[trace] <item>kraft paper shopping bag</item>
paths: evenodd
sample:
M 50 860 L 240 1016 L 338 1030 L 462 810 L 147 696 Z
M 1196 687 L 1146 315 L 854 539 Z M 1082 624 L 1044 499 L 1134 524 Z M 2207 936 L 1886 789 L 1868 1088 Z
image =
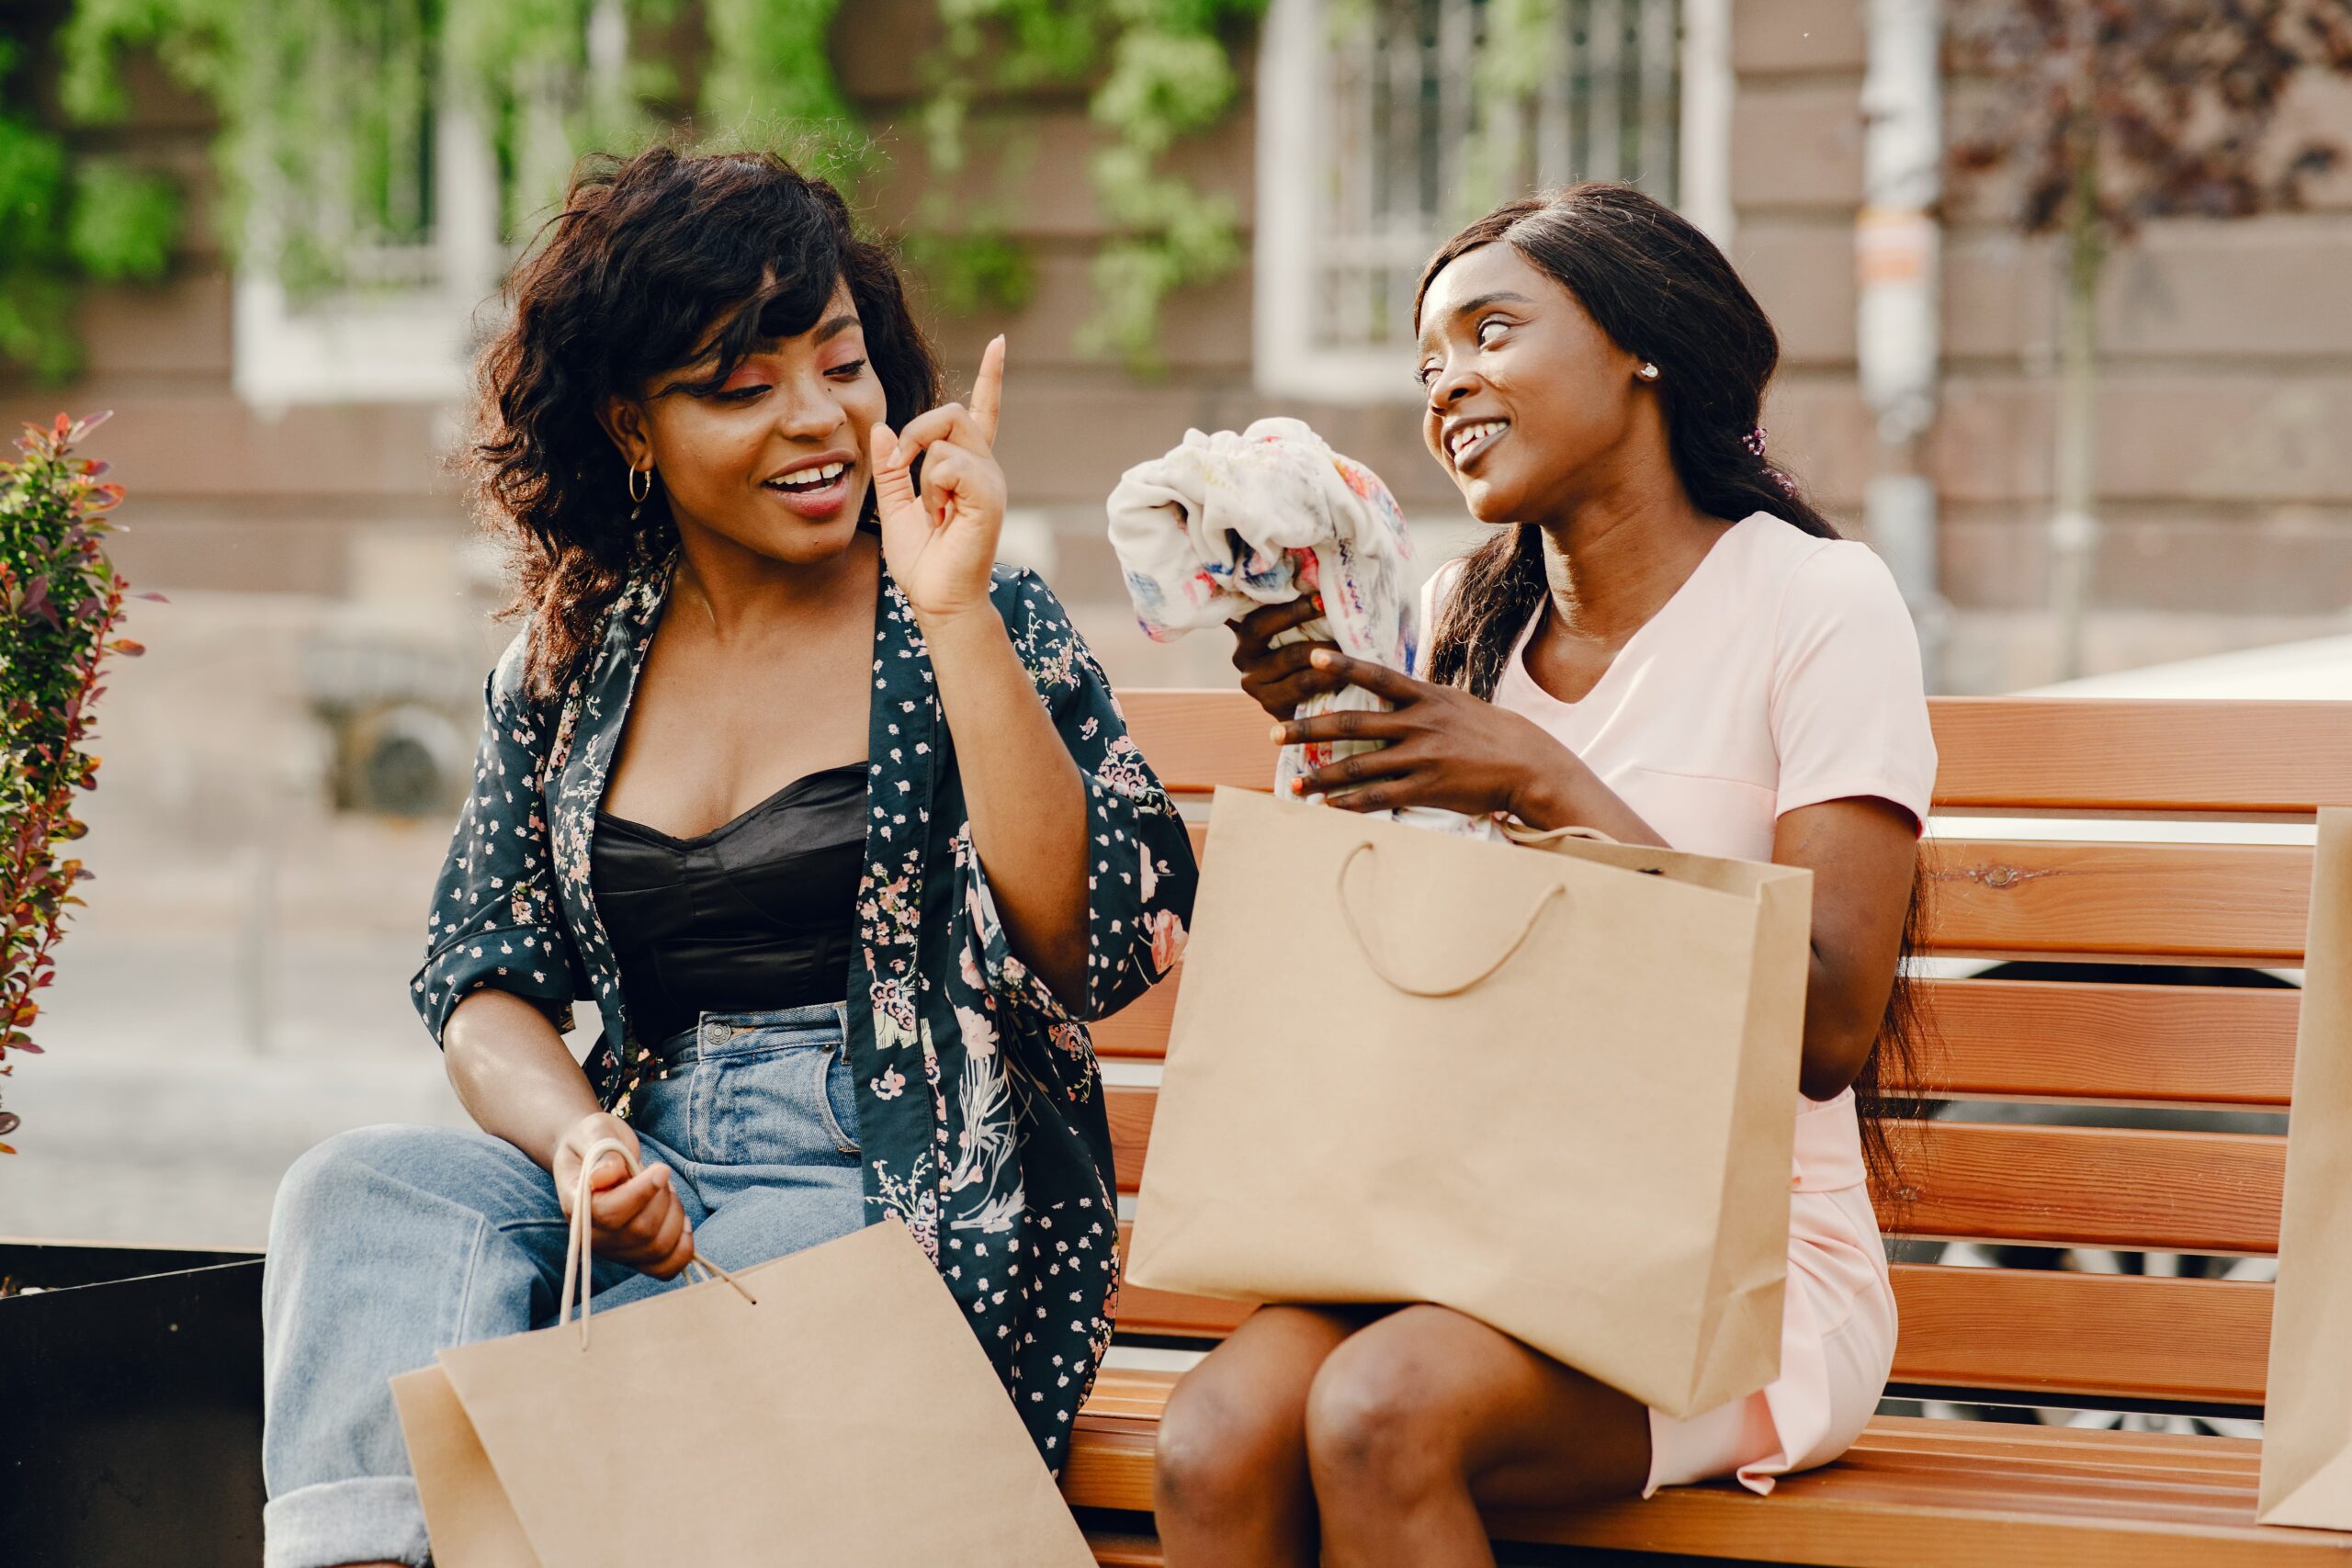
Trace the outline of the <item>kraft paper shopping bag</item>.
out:
M 891 1220 L 783 1258 L 535 1332 L 445 1349 L 435 1366 L 391 1380 L 438 1568 L 639 1568 L 652 1562 L 929 1568 L 946 1562 L 1003 1568 L 1087 1568 L 1093 1558 L 1007 1395 L 937 1272 L 902 1224 Z
M 2291 1100 L 2278 1280 L 2274 1297 L 2257 1518 L 2265 1523 L 2352 1530 L 2352 808 L 2320 813 Z
M 1675 1416 L 1750 1393 L 1777 1375 L 1809 938 L 1809 872 L 1572 838 L 1536 847 L 1443 836 L 1330 808 L 1220 790 L 1136 1213 L 1129 1277 L 1148 1287 L 1247 1300 L 1440 1303 L 1473 1315 Z

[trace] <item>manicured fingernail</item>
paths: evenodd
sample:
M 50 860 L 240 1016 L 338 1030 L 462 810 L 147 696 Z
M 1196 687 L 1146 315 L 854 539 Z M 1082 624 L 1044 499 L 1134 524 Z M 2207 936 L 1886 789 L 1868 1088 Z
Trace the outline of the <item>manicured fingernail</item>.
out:
M 1323 611 L 1325 607 L 1323 596 L 1318 592 L 1313 595 L 1313 603 L 1318 613 Z
M 1272 727 L 1270 732 L 1270 739 L 1276 742 L 1283 742 L 1285 739 L 1285 727 L 1278 723 Z
M 1311 661 L 1316 668 L 1328 670 L 1336 667 L 1337 660 L 1335 655 L 1328 651 L 1317 651 L 1311 657 Z
M 1290 791 L 1295 795 L 1305 795 L 1305 781 L 1303 777 L 1294 777 L 1290 783 Z

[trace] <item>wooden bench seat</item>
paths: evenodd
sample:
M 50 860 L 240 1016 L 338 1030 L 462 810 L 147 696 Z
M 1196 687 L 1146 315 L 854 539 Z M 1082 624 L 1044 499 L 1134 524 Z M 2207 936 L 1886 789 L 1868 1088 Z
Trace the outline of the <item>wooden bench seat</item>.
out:
M 1919 1568 L 1987 1568 L 1988 1564 L 2130 1562 L 2137 1568 L 2212 1568 L 2352 1560 L 2352 1540 L 2323 1532 L 2269 1529 L 2253 1524 L 2259 1445 L 2240 1439 L 1882 1416 L 1838 1465 L 1783 1479 L 1768 1498 L 1728 1482 L 1666 1489 L 1654 1499 L 1572 1514 L 1495 1517 L 1495 1534 L 1511 1541 L 1828 1565 L 1910 1564 Z M 1149 1511 L 1154 1428 L 1173 1373 L 1106 1372 L 1087 1409 L 1064 1486 L 1096 1508 Z M 1163 1561 L 1148 1534 L 1114 1528 L 1095 1532 L 1098 1562 L 1142 1564 Z
M 1905 1193 L 1880 1205 L 1889 1230 L 1927 1259 L 1947 1242 L 2256 1258 L 2276 1253 L 2285 1149 L 2280 1134 L 2116 1125 L 2139 1111 L 2279 1113 L 2288 1108 L 2299 993 L 2242 986 L 2120 984 L 2103 970 L 2097 981 L 1942 977 L 1925 986 L 1940 1041 L 1928 1069 L 1942 1113 L 1903 1136 Z M 1838 1464 L 1783 1481 L 1770 1498 L 1727 1483 L 1671 1489 L 1645 1503 L 1493 1521 L 1498 1540 L 1770 1562 L 1852 1564 L 2352 1562 L 2352 1536 L 2254 1525 L 2259 1444 L 2250 1439 L 1887 1416 Z M 2018 1404 L 2252 1415 L 2263 1403 L 2272 1286 L 2262 1280 L 1910 1263 L 1894 1269 L 1902 1323 L 1894 1393 Z M 2352 705 L 1952 700 L 1932 704 L 1940 752 L 1938 811 L 2017 817 L 2155 817 L 2205 823 L 2308 821 L 2319 805 L 2352 804 Z M 2154 819 L 2117 838 L 1939 835 L 1927 849 L 1935 956 L 2275 969 L 2301 964 L 2312 859 L 2301 845 L 2204 841 Z M 1154 1430 L 1173 1374 L 1113 1369 L 1083 1413 L 1063 1484 L 1105 1564 L 1159 1562 L 1148 1517 Z M 1138 692 L 1124 700 L 1145 754 L 1200 825 L 1214 786 L 1267 787 L 1274 757 L 1260 711 L 1235 693 Z M 1098 1029 L 1124 1192 L 1140 1181 L 1178 978 Z M 1121 1303 L 1122 1342 L 1205 1348 L 1246 1315 L 1246 1306 L 1130 1287 Z M 2018 1124 L 1985 1108 L 2007 1100 L 2068 1108 L 2071 1125 Z

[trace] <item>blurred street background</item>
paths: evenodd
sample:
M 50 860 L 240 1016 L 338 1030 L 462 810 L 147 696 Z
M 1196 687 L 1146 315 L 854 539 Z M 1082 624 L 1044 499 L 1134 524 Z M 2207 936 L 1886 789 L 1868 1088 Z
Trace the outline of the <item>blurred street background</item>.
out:
M 0 1161 L 0 1235 L 232 1246 L 260 1242 L 278 1173 L 306 1145 L 345 1125 L 461 1117 L 408 998 L 426 896 L 471 764 L 482 673 L 504 641 L 503 560 L 471 524 L 447 457 L 465 429 L 470 348 L 495 319 L 498 278 L 546 215 L 576 153 L 671 130 L 777 143 L 838 172 L 873 229 L 899 242 L 959 395 L 989 334 L 1009 333 L 1006 555 L 1046 573 L 1120 685 L 1226 684 L 1223 637 L 1154 646 L 1136 630 L 1104 535 L 1102 502 L 1122 470 L 1201 429 L 1292 413 L 1383 474 L 1412 516 L 1425 570 L 1477 537 L 1420 442 L 1408 314 L 1413 280 L 1436 241 L 1498 198 L 1575 178 L 1628 179 L 1677 204 L 1727 248 L 1781 329 L 1784 360 L 1766 417 L 1774 458 L 1897 568 L 1944 693 L 2000 693 L 2290 643 L 2276 685 L 2211 694 L 2352 695 L 2352 18 L 2342 0 L 2283 7 L 2286 52 L 2220 35 L 2170 0 L 1190 0 L 1186 5 L 1026 0 L 0 0 L 0 424 L 113 410 L 89 447 L 130 491 L 115 557 L 135 588 L 167 594 L 130 617 L 148 656 L 117 667 L 98 715 L 105 782 L 88 808 L 89 906 L 68 929 L 34 1055 L 1 1084 L 21 1153 Z

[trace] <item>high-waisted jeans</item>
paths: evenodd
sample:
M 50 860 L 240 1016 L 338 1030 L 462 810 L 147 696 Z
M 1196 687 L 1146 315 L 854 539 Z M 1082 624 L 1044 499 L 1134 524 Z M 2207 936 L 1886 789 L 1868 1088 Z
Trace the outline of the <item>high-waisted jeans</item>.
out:
M 544 1327 L 555 1320 L 569 1227 L 548 1174 L 509 1143 L 475 1130 L 387 1125 L 345 1132 L 308 1152 L 288 1170 L 273 1214 L 264 1286 L 266 1568 L 317 1568 L 358 1562 L 426 1562 L 427 1535 L 387 1380 L 431 1362 L 440 1348 Z M 823 1005 L 763 1013 L 703 1015 L 696 1029 L 663 1045 L 672 1075 L 641 1089 L 632 1121 L 647 1162 L 668 1166 L 701 1254 L 733 1270 L 848 1234 L 867 1222 L 842 1008 Z M 599 1309 L 677 1286 L 600 1259 L 594 1275 Z

